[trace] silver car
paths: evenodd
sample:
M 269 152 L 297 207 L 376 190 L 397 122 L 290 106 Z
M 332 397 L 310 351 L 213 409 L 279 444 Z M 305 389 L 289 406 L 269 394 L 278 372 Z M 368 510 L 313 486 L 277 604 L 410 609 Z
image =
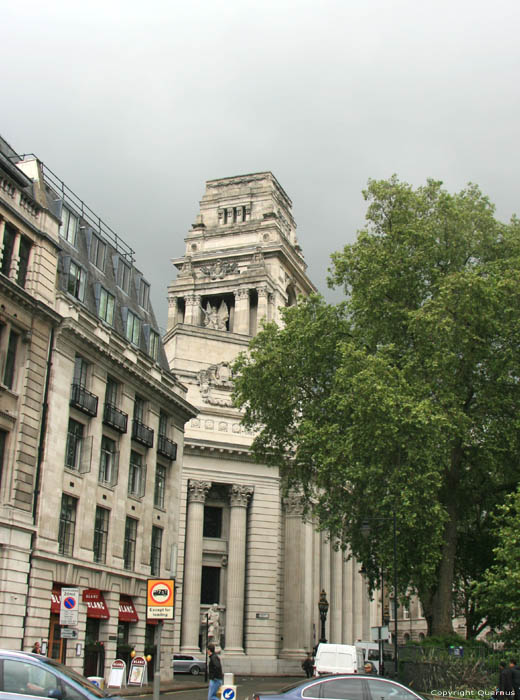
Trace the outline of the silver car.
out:
M 0 650 L 0 699 L 5 700 L 16 700 L 40 698 L 53 698 L 53 700 L 99 700 L 113 695 L 109 692 L 103 691 L 77 672 L 45 656 L 26 652 L 6 650 Z M 116 691 L 113 696 L 118 696 Z
M 179 673 L 189 673 L 193 675 L 198 675 L 205 672 L 206 664 L 205 659 L 200 659 L 192 655 L 182 654 L 174 654 L 173 659 L 173 666 L 174 674 Z

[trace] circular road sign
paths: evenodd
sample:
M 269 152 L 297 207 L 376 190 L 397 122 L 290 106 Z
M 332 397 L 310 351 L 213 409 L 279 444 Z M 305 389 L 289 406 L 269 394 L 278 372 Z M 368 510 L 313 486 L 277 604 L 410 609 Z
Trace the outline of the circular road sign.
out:
M 235 689 L 230 687 L 228 687 L 223 690 L 222 694 L 222 698 L 225 700 L 234 700 L 235 698 L 236 692 L 235 694 Z
M 152 601 L 158 605 L 170 605 L 173 595 L 173 587 L 169 581 L 157 581 L 150 586 L 149 594 Z
M 68 609 L 69 610 L 73 610 L 75 607 L 77 602 L 75 598 L 70 596 L 65 598 L 63 603 L 64 607 Z

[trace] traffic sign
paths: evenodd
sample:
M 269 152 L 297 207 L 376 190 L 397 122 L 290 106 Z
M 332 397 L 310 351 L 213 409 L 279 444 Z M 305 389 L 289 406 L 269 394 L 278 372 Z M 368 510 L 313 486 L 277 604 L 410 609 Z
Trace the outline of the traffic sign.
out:
M 236 686 L 224 686 L 222 687 L 221 696 L 222 700 L 236 700 Z
M 65 627 L 61 627 L 60 634 L 61 638 L 64 639 L 77 639 L 78 637 L 78 632 L 76 629 L 72 628 Z
M 174 615 L 175 579 L 148 579 L 147 584 L 147 618 L 159 620 L 162 619 L 173 619 Z
M 59 625 L 69 625 L 76 626 L 78 623 L 79 595 L 79 588 L 61 588 L 60 613 Z

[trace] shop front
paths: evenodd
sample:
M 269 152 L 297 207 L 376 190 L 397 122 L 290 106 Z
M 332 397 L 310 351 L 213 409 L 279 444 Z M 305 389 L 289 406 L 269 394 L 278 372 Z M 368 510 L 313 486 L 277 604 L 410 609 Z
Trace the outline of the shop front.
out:
M 105 651 L 103 641 L 99 638 L 103 636 L 102 623 L 110 618 L 110 614 L 104 599 L 103 593 L 97 589 L 85 589 L 82 594 L 82 599 L 87 607 L 87 616 L 85 638 L 84 666 L 83 673 L 86 677 L 93 676 L 103 676 L 105 664 Z
M 131 654 L 134 649 L 134 645 L 129 641 L 132 639 L 131 630 L 131 625 L 138 622 L 139 618 L 131 596 L 125 594 L 121 594 L 119 604 L 119 612 L 116 655 L 118 659 L 122 659 L 126 663 L 128 669 L 131 661 Z

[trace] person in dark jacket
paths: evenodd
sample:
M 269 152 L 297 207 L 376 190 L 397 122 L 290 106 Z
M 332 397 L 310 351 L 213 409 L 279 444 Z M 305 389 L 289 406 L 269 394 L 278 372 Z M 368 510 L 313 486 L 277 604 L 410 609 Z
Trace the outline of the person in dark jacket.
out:
M 221 662 L 219 657 L 215 650 L 215 644 L 209 643 L 207 647 L 209 657 L 208 668 L 209 687 L 208 690 L 208 700 L 218 700 L 217 695 L 218 688 L 223 684 L 223 674 Z
M 503 660 L 499 665 L 499 683 L 496 695 L 497 700 L 514 700 L 514 692 L 512 680 L 512 674 L 511 670 Z
M 301 665 L 305 673 L 307 678 L 311 678 L 313 674 L 314 668 L 314 664 L 311 653 L 309 652 L 307 656 L 303 661 Z
M 517 664 L 516 659 L 511 659 L 509 663 L 510 671 L 511 669 L 512 681 L 513 689 L 515 693 L 516 700 L 520 700 L 520 668 Z

